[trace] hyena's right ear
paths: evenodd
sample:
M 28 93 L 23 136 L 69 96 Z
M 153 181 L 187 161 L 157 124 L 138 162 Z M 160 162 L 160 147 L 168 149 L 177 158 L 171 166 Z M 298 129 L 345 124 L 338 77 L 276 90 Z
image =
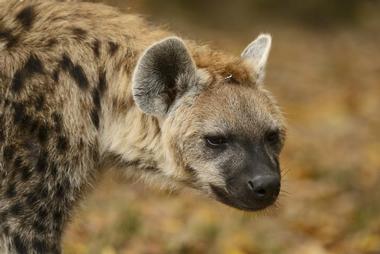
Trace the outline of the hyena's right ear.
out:
M 176 37 L 169 37 L 149 47 L 143 54 L 138 62 L 133 75 L 133 96 L 136 103 L 141 110 L 148 114 L 159 116 L 165 116 L 176 99 L 177 99 L 194 83 L 195 79 L 196 67 L 183 41 Z
M 270 52 L 272 40 L 271 36 L 268 34 L 260 34 L 255 40 L 248 45 L 242 53 L 241 56 L 244 59 L 250 64 L 253 70 L 257 76 L 257 82 L 262 84 L 265 74 L 265 69 L 268 58 Z

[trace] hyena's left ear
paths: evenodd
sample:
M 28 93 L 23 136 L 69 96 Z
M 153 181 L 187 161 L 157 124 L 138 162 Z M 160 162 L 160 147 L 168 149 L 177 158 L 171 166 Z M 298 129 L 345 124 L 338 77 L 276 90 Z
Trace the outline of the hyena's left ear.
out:
M 149 47 L 143 54 L 138 62 L 134 72 L 133 81 L 133 96 L 136 103 L 141 110 L 148 114 L 159 116 L 165 116 L 176 99 L 177 99 L 194 83 L 196 74 L 196 67 L 183 41 L 176 37 L 169 37 Z
M 243 52 L 242 51 L 241 57 L 251 64 L 254 71 L 256 73 L 258 82 L 260 83 L 263 79 L 265 75 L 265 68 L 268 58 L 271 47 L 271 43 L 272 39 L 270 35 L 268 34 L 260 34 L 254 41 L 249 44 Z

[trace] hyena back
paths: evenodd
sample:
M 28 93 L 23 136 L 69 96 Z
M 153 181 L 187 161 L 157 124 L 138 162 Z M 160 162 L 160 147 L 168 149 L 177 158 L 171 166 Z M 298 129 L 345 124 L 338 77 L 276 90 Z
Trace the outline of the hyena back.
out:
M 284 140 L 285 130 L 281 114 L 272 97 L 261 85 L 271 42 L 270 36 L 262 35 L 248 46 L 239 57 L 230 56 L 173 36 L 168 32 L 147 25 L 138 16 L 122 14 L 112 8 L 99 4 L 30 0 L 9 0 L 0 2 L 0 253 L 60 253 L 61 235 L 73 209 L 95 177 L 105 167 L 117 168 L 132 178 L 144 179 L 173 187 L 188 186 L 224 203 L 243 210 L 257 210 L 269 206 L 276 200 L 280 187 L 280 174 L 278 158 Z

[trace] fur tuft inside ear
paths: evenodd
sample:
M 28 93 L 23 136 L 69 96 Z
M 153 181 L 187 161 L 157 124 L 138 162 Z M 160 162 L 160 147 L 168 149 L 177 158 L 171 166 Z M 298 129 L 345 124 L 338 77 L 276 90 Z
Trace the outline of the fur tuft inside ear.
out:
M 196 67 L 184 43 L 180 38 L 174 37 L 170 37 L 150 46 L 142 55 L 135 69 L 133 80 L 133 96 L 135 101 L 141 110 L 146 113 L 158 116 L 163 116 L 168 113 L 170 107 L 188 88 L 195 80 Z

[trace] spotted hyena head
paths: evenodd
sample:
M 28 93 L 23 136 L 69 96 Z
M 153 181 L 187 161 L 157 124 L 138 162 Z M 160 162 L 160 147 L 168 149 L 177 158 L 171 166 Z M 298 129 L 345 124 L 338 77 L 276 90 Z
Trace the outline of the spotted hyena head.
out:
M 264 208 L 274 203 L 280 191 L 280 171 L 278 159 L 283 144 L 285 129 L 279 109 L 270 94 L 263 88 L 262 81 L 265 67 L 271 44 L 271 36 L 262 34 L 244 50 L 240 57 L 225 57 L 206 48 L 192 47 L 177 38 L 168 38 L 153 45 L 145 51 L 136 67 L 133 82 L 133 94 L 136 103 L 143 112 L 159 118 L 162 135 L 163 148 L 167 162 L 164 174 L 184 183 L 221 202 L 243 210 L 256 210 Z

